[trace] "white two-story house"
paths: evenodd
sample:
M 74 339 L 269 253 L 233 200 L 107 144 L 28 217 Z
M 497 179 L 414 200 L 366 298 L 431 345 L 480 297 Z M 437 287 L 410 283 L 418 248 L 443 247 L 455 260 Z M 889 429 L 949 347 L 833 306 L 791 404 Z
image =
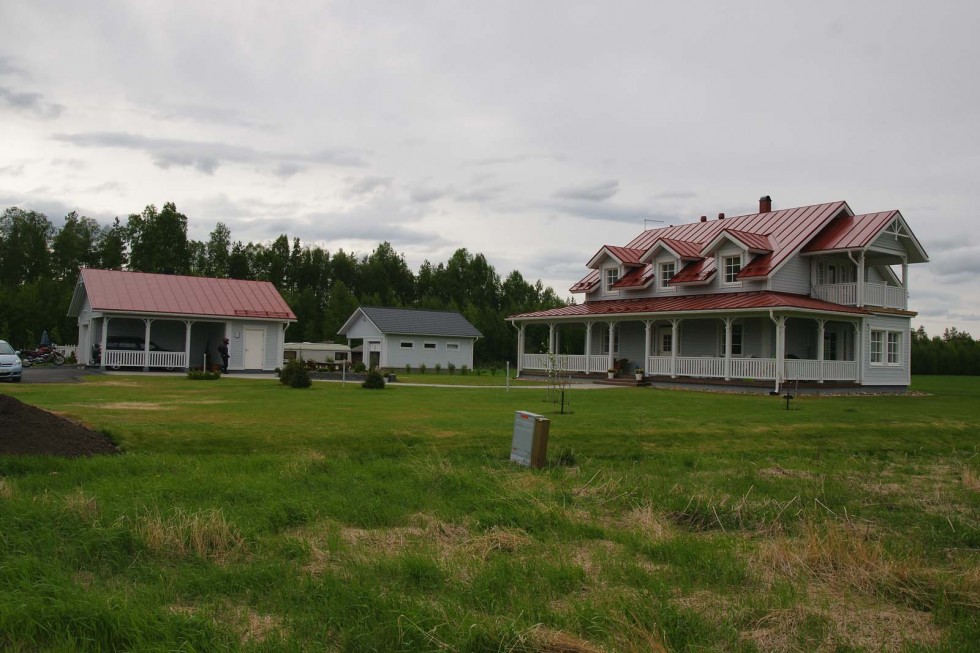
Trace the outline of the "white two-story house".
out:
M 772 211 L 770 197 L 760 198 L 759 213 L 727 218 L 722 214 L 693 223 L 646 230 L 624 246 L 603 245 L 588 262 L 589 273 L 570 290 L 585 295 L 584 302 L 556 309 L 510 316 L 508 320 L 518 328 L 518 371 L 544 371 L 557 368 L 569 372 L 605 374 L 608 368 L 627 373 L 641 368 L 645 376 L 657 380 L 709 379 L 736 384 L 771 382 L 777 392 L 782 384 L 794 382 L 895 388 L 909 385 L 911 318 L 916 314 L 908 310 L 908 264 L 928 262 L 928 256 L 898 210 L 856 215 L 844 201 Z M 584 328 L 584 352 L 560 353 L 562 330 Z M 527 328 L 548 328 L 548 352 L 525 352 Z

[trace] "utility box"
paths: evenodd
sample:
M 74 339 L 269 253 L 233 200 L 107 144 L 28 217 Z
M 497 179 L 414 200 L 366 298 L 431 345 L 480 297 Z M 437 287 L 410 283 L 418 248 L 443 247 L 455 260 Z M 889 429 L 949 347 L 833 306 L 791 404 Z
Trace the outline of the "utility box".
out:
M 516 411 L 514 423 L 512 447 L 510 460 L 522 465 L 538 468 L 545 467 L 547 460 L 547 448 L 550 425 L 550 420 L 540 415 L 524 411 Z

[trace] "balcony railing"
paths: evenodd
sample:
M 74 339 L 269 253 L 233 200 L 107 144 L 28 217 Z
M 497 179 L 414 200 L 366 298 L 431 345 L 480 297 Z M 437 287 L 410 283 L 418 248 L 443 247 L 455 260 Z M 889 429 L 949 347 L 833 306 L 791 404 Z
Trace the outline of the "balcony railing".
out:
M 905 310 L 907 306 L 907 294 L 905 288 L 874 283 L 863 283 L 863 304 L 866 306 L 892 308 Z M 815 296 L 820 299 L 834 303 L 849 306 L 858 306 L 858 282 L 851 283 L 825 284 L 815 286 Z

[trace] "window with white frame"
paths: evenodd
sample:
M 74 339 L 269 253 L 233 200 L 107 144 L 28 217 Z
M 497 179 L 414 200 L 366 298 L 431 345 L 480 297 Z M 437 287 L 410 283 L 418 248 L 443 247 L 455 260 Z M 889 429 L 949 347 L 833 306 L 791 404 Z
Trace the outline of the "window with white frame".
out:
M 742 255 L 722 256 L 722 266 L 724 273 L 724 283 L 729 284 L 734 284 L 738 282 L 737 276 L 741 270 L 742 266 Z
M 607 291 L 611 290 L 613 285 L 619 280 L 619 268 L 605 268 L 605 288 Z
M 870 334 L 870 349 L 869 354 L 871 365 L 878 365 L 897 366 L 902 364 L 902 333 L 898 331 L 872 330 Z
M 661 263 L 660 266 L 659 288 L 664 289 L 673 289 L 669 284 L 670 279 L 675 275 L 675 263 L 672 261 L 665 263 Z
M 741 356 L 743 352 L 743 325 L 739 323 L 732 324 L 732 334 L 731 338 L 732 344 L 732 356 Z M 726 355 L 726 329 L 721 329 L 721 344 L 720 348 L 722 357 Z
M 454 350 L 458 350 L 459 348 L 459 343 L 447 343 L 446 346 L 447 350 L 453 351 Z

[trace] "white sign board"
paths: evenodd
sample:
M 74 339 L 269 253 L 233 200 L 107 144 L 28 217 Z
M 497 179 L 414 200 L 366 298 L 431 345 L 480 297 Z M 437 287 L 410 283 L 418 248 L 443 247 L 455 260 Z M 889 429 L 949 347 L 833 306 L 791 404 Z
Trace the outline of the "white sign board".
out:
M 514 423 L 511 455 L 509 460 L 525 466 L 533 466 L 535 462 L 536 453 L 539 457 L 543 452 L 539 451 L 542 442 L 535 443 L 536 428 L 540 441 L 541 435 L 540 423 L 549 421 L 540 415 L 524 411 L 516 411 Z M 545 432 L 544 437 L 548 437 Z

